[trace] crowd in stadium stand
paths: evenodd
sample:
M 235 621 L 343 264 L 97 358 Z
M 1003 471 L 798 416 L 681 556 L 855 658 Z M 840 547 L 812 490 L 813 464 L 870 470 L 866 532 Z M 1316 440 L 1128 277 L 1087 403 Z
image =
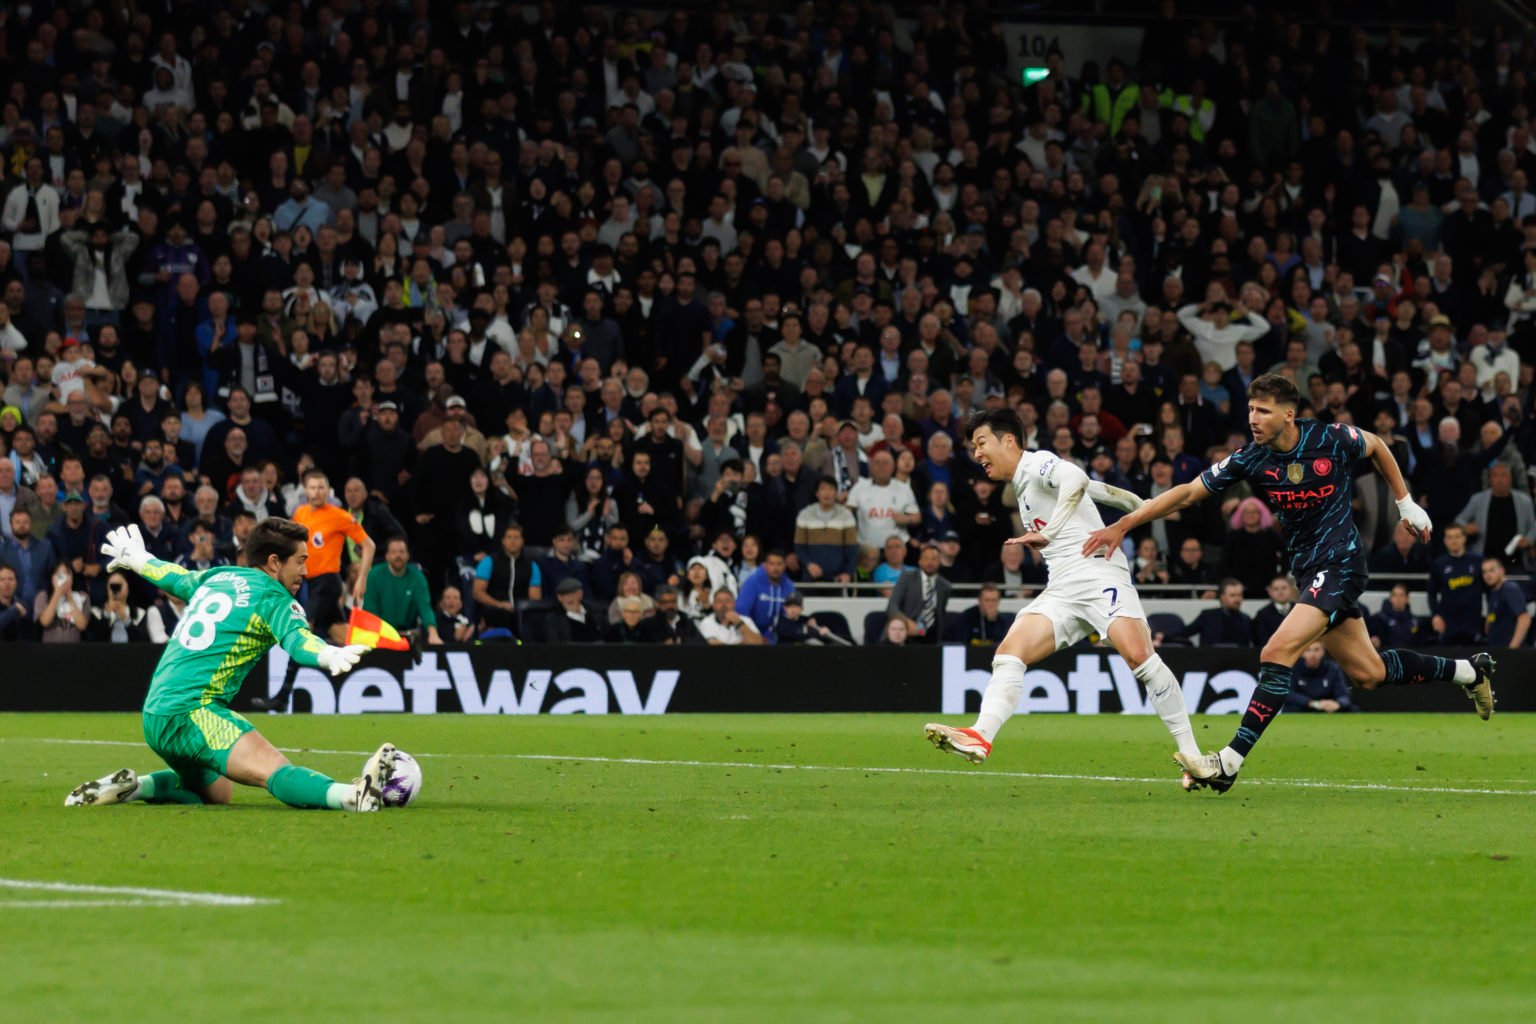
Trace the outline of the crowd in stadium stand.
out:
M 1398 592 L 1371 622 L 1385 644 L 1525 640 L 1527 595 L 1517 583 L 1534 556 L 1532 382 L 1536 356 L 1536 48 L 1439 24 L 1422 42 L 1307 24 L 1257 4 L 1217 27 L 1163 4 L 1136 57 L 1063 64 L 1029 87 L 1013 78 L 999 23 L 979 7 L 924 8 L 908 32 L 874 3 L 804 4 L 782 14 L 454 2 L 228 3 L 20 7 L 0 11 L 0 565 L 0 639 L 164 641 L 178 610 L 142 581 L 106 574 L 98 545 L 110 526 L 138 522 L 156 555 L 197 569 L 232 562 L 252 524 L 304 503 L 304 473 L 316 468 L 378 547 L 364 605 L 425 639 L 747 643 L 831 639 L 797 597 L 800 584 L 872 581 L 893 592 L 885 642 L 996 641 L 996 598 L 1039 590 L 1045 575 L 1035 553 L 1001 543 L 1016 531 L 1002 492 L 967 459 L 963 423 L 974 410 L 1016 406 L 1032 447 L 1053 450 L 1103 480 L 1154 497 L 1246 442 L 1246 384 L 1269 369 L 1295 378 L 1309 415 L 1384 435 L 1438 527 L 1432 545 L 1410 544 L 1379 476 L 1359 477 L 1358 518 L 1374 571 L 1428 592 L 1433 618 L 1417 621 Z M 1240 487 L 1133 536 L 1136 580 L 1184 585 L 1218 603 L 1165 641 L 1263 642 L 1238 606 L 1245 595 L 1284 610 L 1283 542 L 1265 505 Z M 912 616 L 934 583 L 993 582 L 980 609 L 943 625 Z

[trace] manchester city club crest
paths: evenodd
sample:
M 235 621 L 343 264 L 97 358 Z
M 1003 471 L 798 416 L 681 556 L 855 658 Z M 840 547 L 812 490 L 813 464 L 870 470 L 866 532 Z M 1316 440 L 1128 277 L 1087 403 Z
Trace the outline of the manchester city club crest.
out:
M 1296 484 L 1300 483 L 1303 477 L 1303 466 L 1299 463 L 1292 463 L 1288 465 L 1287 472 L 1289 483 Z

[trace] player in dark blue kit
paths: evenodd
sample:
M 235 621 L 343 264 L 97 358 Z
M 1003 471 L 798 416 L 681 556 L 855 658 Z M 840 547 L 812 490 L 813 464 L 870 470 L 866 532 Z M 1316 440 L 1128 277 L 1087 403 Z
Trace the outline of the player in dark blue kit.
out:
M 1256 378 L 1249 386 L 1249 425 L 1255 439 L 1203 473 L 1197 480 L 1172 488 L 1115 523 L 1091 534 L 1082 551 L 1087 556 L 1118 547 L 1129 530 L 1197 503 L 1246 479 L 1274 511 L 1286 534 L 1288 559 L 1301 596 L 1261 652 L 1258 684 L 1233 741 L 1224 749 L 1197 757 L 1176 754 L 1193 787 L 1208 786 L 1222 793 L 1231 787 L 1247 754 L 1284 703 L 1291 686 L 1292 667 L 1310 644 L 1318 639 L 1354 683 L 1366 688 L 1443 681 L 1463 685 L 1482 719 L 1493 714 L 1493 659 L 1484 652 L 1468 660 L 1452 660 L 1405 649 L 1377 651 L 1371 642 L 1358 601 L 1367 581 L 1366 556 L 1352 518 L 1352 466 L 1367 457 L 1394 493 L 1404 527 L 1426 542 L 1432 529 L 1429 516 L 1412 500 L 1390 449 L 1375 435 L 1344 424 L 1326 425 L 1296 416 L 1300 398 L 1293 381 L 1273 373 Z

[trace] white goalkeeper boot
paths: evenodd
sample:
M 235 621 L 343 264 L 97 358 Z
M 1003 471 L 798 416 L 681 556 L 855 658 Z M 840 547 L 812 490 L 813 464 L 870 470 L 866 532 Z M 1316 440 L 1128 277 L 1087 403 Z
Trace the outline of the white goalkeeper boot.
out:
M 395 766 L 396 750 L 394 745 L 385 742 L 366 763 L 362 775 L 354 783 L 354 790 L 347 809 L 362 812 L 370 812 L 380 810 L 383 788 L 393 775 Z
M 139 789 L 138 777 L 132 769 L 124 768 L 105 777 L 83 783 L 75 788 L 66 798 L 63 806 L 94 806 L 121 803 L 132 799 Z

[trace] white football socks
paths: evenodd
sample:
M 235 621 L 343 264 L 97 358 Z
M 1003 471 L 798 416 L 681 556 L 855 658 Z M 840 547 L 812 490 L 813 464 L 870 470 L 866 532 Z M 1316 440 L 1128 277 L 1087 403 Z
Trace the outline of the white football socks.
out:
M 1477 681 L 1477 673 L 1470 661 L 1462 659 L 1454 662 L 1455 671 L 1454 682 L 1463 685 L 1469 685 Z
M 1144 686 L 1151 702 L 1177 744 L 1179 752 L 1196 758 L 1201 755 L 1194 737 L 1182 690 L 1175 676 L 1155 652 L 1145 661 L 1133 670 L 1136 677 Z
M 335 810 L 343 810 L 356 811 L 355 797 L 356 787 L 352 784 L 333 782 L 328 788 L 326 794 L 327 808 Z
M 1224 772 L 1228 775 L 1236 775 L 1244 762 L 1244 756 L 1229 746 L 1223 748 L 1218 755 Z
M 1023 695 L 1025 666 L 1021 659 L 1008 655 L 996 655 L 993 660 L 991 677 L 984 693 L 978 718 L 972 728 L 990 744 L 1002 726 L 1015 712 Z

